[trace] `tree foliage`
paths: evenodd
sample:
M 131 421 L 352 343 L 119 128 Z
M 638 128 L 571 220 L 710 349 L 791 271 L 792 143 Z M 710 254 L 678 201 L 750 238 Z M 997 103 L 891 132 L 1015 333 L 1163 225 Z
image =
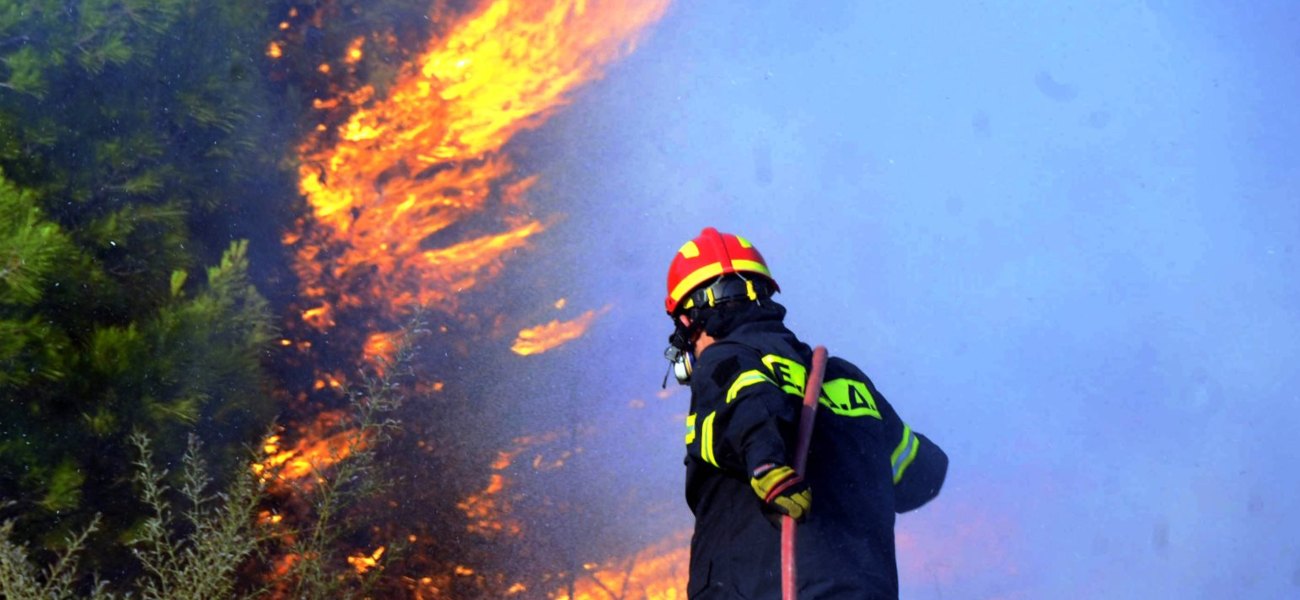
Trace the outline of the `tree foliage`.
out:
M 0 498 L 13 499 L 14 535 L 43 552 L 63 546 L 71 532 L 84 530 L 95 511 L 104 517 L 86 543 L 91 559 L 117 566 L 132 559 L 119 542 L 140 536 L 149 514 L 131 490 L 131 431 L 149 436 L 161 456 L 180 456 L 191 431 L 216 441 L 206 451 L 219 481 L 246 464 L 246 449 L 274 415 L 262 362 L 275 331 L 270 307 L 250 277 L 251 260 L 276 252 L 274 236 L 249 236 L 292 208 L 292 184 L 284 110 L 266 76 L 265 48 L 275 30 L 268 3 L 257 0 L 204 1 L 192 0 L 0 0 Z M 253 246 L 238 237 L 255 237 Z
M 206 269 L 206 284 L 190 295 L 186 290 L 187 271 L 175 270 L 167 280 L 171 294 L 150 313 L 124 324 L 97 322 L 82 330 L 69 329 L 52 297 L 64 285 L 93 293 L 97 282 L 107 279 L 94 260 L 78 249 L 58 225 L 47 220 L 35 205 L 35 196 L 0 178 L 0 256 L 7 267 L 0 280 L 0 398 L 0 489 L 5 497 L 17 499 L 31 530 L 52 532 L 51 545 L 67 534 L 66 515 L 87 515 L 87 505 L 112 507 L 104 532 L 115 534 L 137 522 L 127 487 L 122 484 L 130 464 L 127 438 L 132 430 L 146 431 L 175 456 L 187 432 L 198 428 L 250 441 L 246 433 L 262 427 L 271 418 L 259 358 L 274 333 L 268 305 L 248 279 L 247 243 L 233 242 L 216 265 Z M 216 458 L 228 467 L 245 446 L 237 444 Z
M 218 484 L 248 463 L 244 450 L 274 413 L 260 362 L 274 333 L 269 309 L 249 270 L 279 259 L 278 230 L 302 207 L 293 188 L 292 147 L 300 132 L 341 122 L 347 111 L 316 111 L 313 102 L 372 84 L 377 94 L 438 27 L 437 13 L 464 11 L 471 3 L 458 0 L 306 0 L 289 4 L 248 0 L 0 0 L 0 497 L 15 503 L 0 509 L 0 521 L 18 515 L 1 530 L 41 564 L 63 565 L 67 547 L 85 547 L 84 560 L 111 574 L 190 568 L 181 563 L 138 561 L 123 548 L 176 533 L 159 529 L 158 498 L 140 498 L 132 488 L 133 431 L 148 436 L 158 457 L 182 456 L 189 433 L 200 432 Z M 451 469 L 480 470 L 490 441 L 476 440 L 472 460 L 459 453 L 465 424 L 477 424 L 479 407 L 466 390 L 426 432 L 439 441 L 438 459 Z M 474 477 L 447 477 L 424 493 L 437 502 L 430 533 L 440 560 L 453 561 L 464 543 L 441 534 L 464 521 L 456 501 L 479 488 Z M 324 557 L 324 568 L 303 562 L 290 577 L 300 594 L 337 592 L 338 534 L 331 529 L 301 538 L 291 551 Z M 315 512 L 326 520 L 353 512 L 350 471 Z M 154 484 L 173 496 L 187 484 L 172 475 Z M 354 64 L 341 60 L 359 39 L 364 41 L 365 56 Z

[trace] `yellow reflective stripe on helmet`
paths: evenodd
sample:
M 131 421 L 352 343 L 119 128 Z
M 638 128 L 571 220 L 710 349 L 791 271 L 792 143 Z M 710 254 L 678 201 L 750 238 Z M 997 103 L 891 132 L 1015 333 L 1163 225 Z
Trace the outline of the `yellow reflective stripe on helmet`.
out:
M 731 403 L 742 389 L 751 385 L 764 382 L 775 384 L 767 375 L 757 370 L 750 370 L 740 374 L 731 385 L 727 393 L 726 400 L 727 404 Z
M 696 439 L 696 414 L 692 413 L 687 416 L 686 421 L 687 432 L 685 436 L 685 442 L 688 446 Z
M 685 258 L 689 259 L 697 257 L 699 254 L 698 246 L 692 241 L 688 241 L 679 249 L 679 253 Z
M 893 452 L 891 459 L 894 485 L 898 483 L 906 470 L 914 460 L 919 450 L 919 438 L 910 430 L 910 426 L 904 424 L 902 439 Z
M 672 290 L 671 296 L 675 301 L 679 301 L 686 294 L 700 284 L 707 280 L 720 275 L 724 272 L 721 262 L 715 262 L 700 268 L 681 280 Z
M 689 292 L 703 282 L 723 274 L 724 270 L 722 262 L 716 262 L 699 268 L 681 280 L 673 289 L 670 295 L 675 301 L 679 301 Z M 762 262 L 737 259 L 732 261 L 732 266 L 736 271 L 756 273 L 763 275 L 771 279 L 771 275 L 768 269 Z
M 735 238 L 739 244 L 743 248 L 752 248 L 752 244 L 745 238 L 736 234 Z
M 711 413 L 705 417 L 702 425 L 700 455 L 702 459 L 716 467 L 718 466 L 714 453 L 713 444 L 713 423 L 716 413 Z
M 761 274 L 771 279 L 770 273 L 768 269 L 763 263 L 756 261 L 736 259 L 732 261 L 733 267 L 738 271 L 747 271 Z

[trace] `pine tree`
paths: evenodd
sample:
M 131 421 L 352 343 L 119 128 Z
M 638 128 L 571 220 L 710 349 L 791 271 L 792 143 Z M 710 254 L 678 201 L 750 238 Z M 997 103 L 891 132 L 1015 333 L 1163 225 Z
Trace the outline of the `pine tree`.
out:
M 62 270 L 80 258 L 72 242 L 57 225 L 45 219 L 35 200 L 35 194 L 19 189 L 5 179 L 0 172 L 0 389 L 10 386 L 30 384 L 34 381 L 60 379 L 68 372 L 64 357 L 68 347 L 68 339 L 34 314 L 32 310 L 42 298 L 44 282 L 53 278 L 56 270 Z
M 159 446 L 179 456 L 185 436 L 196 428 L 217 436 L 232 434 L 245 443 L 249 431 L 262 429 L 272 416 L 258 359 L 274 334 L 269 308 L 248 279 L 247 243 L 233 242 L 217 265 L 206 269 L 206 286 L 187 286 L 188 273 L 178 269 L 168 278 L 169 297 L 152 315 L 125 325 L 98 323 L 87 332 L 70 331 L 52 310 L 51 292 L 65 284 L 78 286 L 74 272 L 89 273 L 80 285 L 95 279 L 94 261 L 78 251 L 67 235 L 36 206 L 37 193 L 21 189 L 0 177 L 0 308 L 0 446 L 0 489 L 5 497 L 17 500 L 30 531 L 43 531 L 52 544 L 62 539 L 78 519 L 64 519 L 68 513 L 86 518 L 93 509 L 120 517 L 107 523 L 104 530 L 115 535 L 134 523 L 135 504 L 120 501 L 133 496 L 126 482 L 130 451 L 127 437 L 135 430 L 159 439 Z M 247 446 L 241 443 L 219 448 L 218 458 L 228 470 L 241 465 Z
M 0 518 L 20 517 L 13 530 L 20 540 L 55 549 L 99 512 L 105 516 L 87 542 L 89 561 L 117 569 L 132 563 L 123 541 L 137 535 L 147 513 L 131 489 L 131 433 L 148 435 L 160 457 L 181 456 L 189 433 L 199 432 L 218 481 L 246 465 L 246 450 L 274 415 L 262 361 L 275 334 L 269 305 L 249 277 L 250 261 L 274 261 L 278 247 L 274 228 L 294 206 L 287 129 L 294 120 L 265 78 L 265 48 L 275 30 L 267 3 L 256 0 L 213 2 L 185 0 L 0 0 L 0 498 L 15 501 Z

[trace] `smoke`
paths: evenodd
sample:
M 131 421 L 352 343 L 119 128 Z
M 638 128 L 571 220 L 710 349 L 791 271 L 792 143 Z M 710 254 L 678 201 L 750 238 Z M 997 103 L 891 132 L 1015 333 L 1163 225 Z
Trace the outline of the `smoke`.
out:
M 763 251 L 784 291 L 781 298 L 799 335 L 863 365 L 907 420 L 947 449 L 953 460 L 951 480 L 935 504 L 900 519 L 900 565 L 906 597 L 1162 596 L 1253 593 L 1289 596 L 1298 549 L 1268 530 L 1295 525 L 1283 508 L 1297 498 L 1278 478 L 1300 455 L 1286 432 L 1300 423 L 1294 405 L 1297 286 L 1297 171 L 1286 142 L 1300 127 L 1288 104 L 1299 90 L 1284 13 L 1124 4 L 1101 7 L 893 7 L 867 4 L 831 9 L 678 7 L 646 45 L 570 114 L 558 115 L 548 126 L 547 176 L 576 208 L 563 225 L 590 295 L 613 306 L 581 346 L 600 389 L 647 402 L 634 412 L 608 403 L 601 414 L 641 436 L 604 451 L 667 489 L 660 493 L 680 507 L 679 424 L 686 396 L 652 399 L 663 371 L 659 354 L 670 326 L 660 311 L 664 271 L 674 249 L 707 225 L 744 234 Z M 679 509 L 661 516 L 689 522 Z
M 1001 597 L 1190 595 L 1201 589 L 1283 595 L 1294 586 L 1297 549 L 1274 534 L 1291 526 L 1295 492 L 1276 477 L 1296 460 L 1294 399 L 1297 321 L 1295 174 L 1288 145 L 1300 126 L 1287 104 L 1300 87 L 1278 51 L 1287 33 L 1257 16 L 1212 9 L 966 7 L 928 16 L 922 9 L 845 3 L 832 8 L 678 6 L 596 83 L 512 135 L 507 153 L 527 201 L 505 204 L 513 217 L 542 227 L 498 254 L 491 274 L 455 296 L 462 313 L 435 322 L 439 352 L 421 367 L 444 387 L 410 406 L 404 441 L 393 453 L 403 491 L 376 521 L 431 542 L 415 551 L 507 572 L 523 563 L 587 574 L 586 561 L 615 560 L 670 546 L 691 523 L 680 494 L 684 389 L 658 390 L 669 323 L 662 313 L 664 271 L 674 249 L 707 225 L 747 235 L 768 257 L 799 335 L 861 364 L 910 423 L 946 448 L 954 460 L 949 483 L 936 503 L 899 521 L 900 570 L 907 597 L 938 598 L 955 592 Z M 583 336 L 526 357 L 509 351 L 520 331 L 594 310 Z M 451 504 L 434 492 L 450 478 L 473 492 Z M 386 299 L 399 293 L 381 286 L 369 296 Z

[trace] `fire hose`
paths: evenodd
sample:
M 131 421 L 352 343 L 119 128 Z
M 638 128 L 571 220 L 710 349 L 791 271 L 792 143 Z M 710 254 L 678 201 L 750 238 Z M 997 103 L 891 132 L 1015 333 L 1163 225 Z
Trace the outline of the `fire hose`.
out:
M 811 368 L 806 382 L 798 429 L 793 468 L 797 474 L 803 475 L 805 468 L 818 401 L 821 391 L 828 350 L 823 346 L 817 346 L 813 351 Z M 782 594 L 783 600 L 797 600 L 797 577 L 795 556 L 796 550 L 796 521 L 787 515 L 781 518 L 781 552 Z

